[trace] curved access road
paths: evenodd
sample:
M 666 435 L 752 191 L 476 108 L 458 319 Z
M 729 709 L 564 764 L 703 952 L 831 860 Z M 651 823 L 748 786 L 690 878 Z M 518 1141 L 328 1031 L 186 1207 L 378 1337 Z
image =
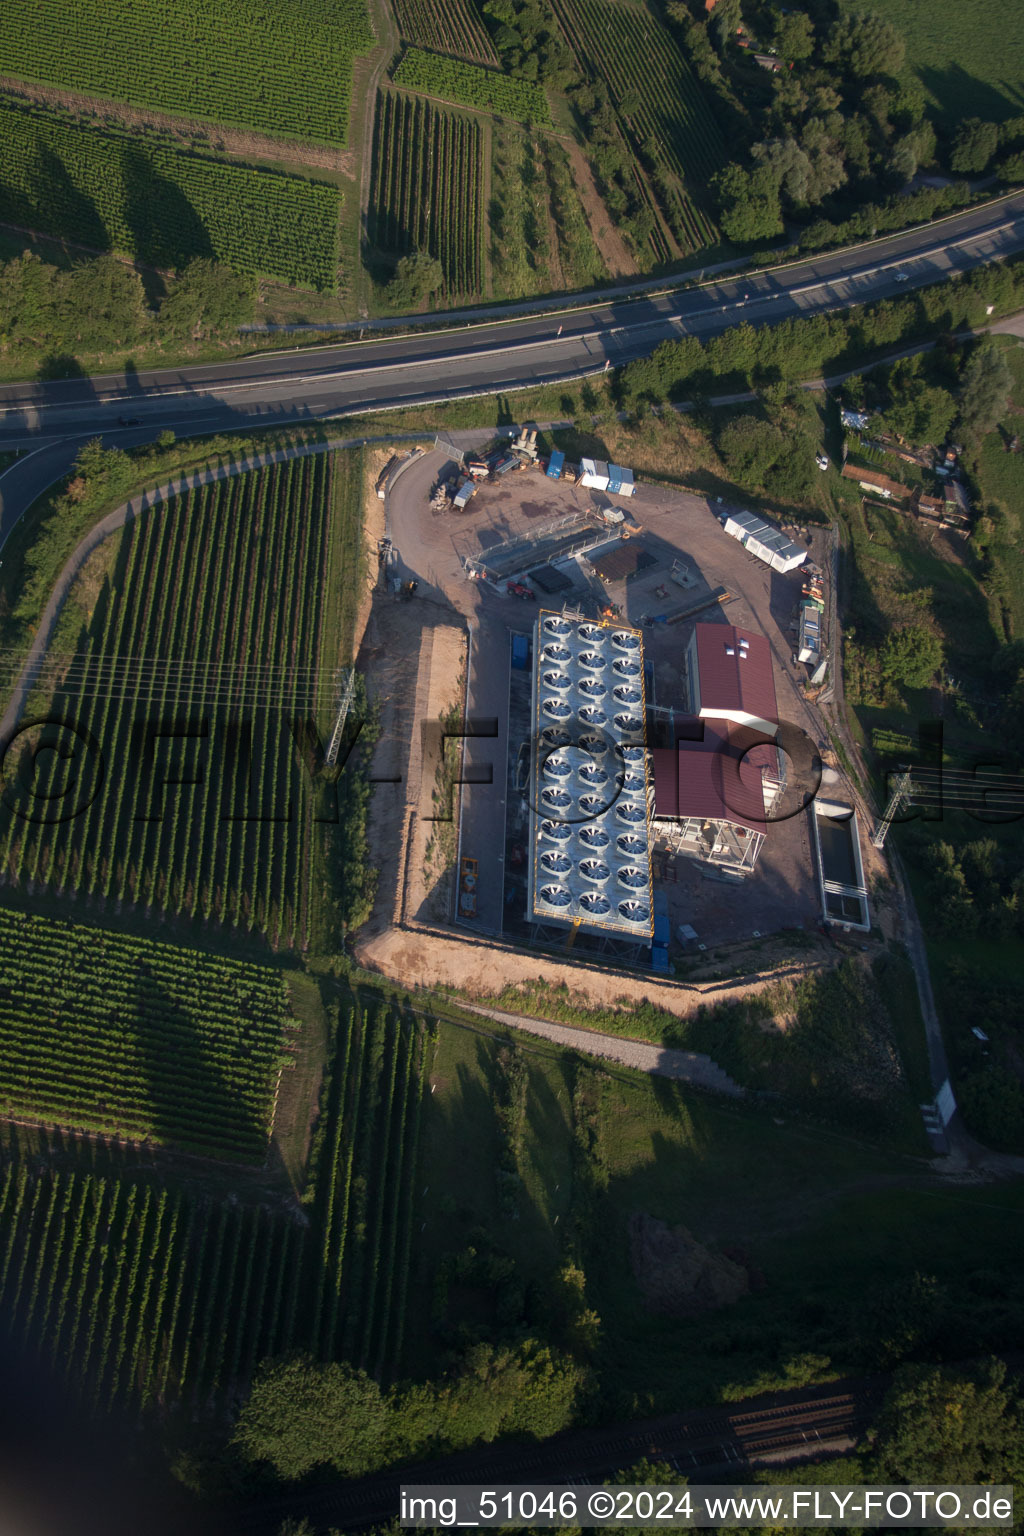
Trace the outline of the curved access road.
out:
M 657 294 L 624 295 L 547 314 L 283 353 L 271 352 L 211 365 L 34 384 L 0 386 L 0 449 L 37 449 L 0 478 L 0 545 L 25 507 L 69 467 L 81 438 L 102 434 L 125 445 L 151 439 L 167 427 L 184 434 L 281 425 L 364 411 L 487 395 L 586 376 L 649 354 L 661 341 L 692 335 L 708 338 L 743 321 L 762 324 L 893 296 L 1024 249 L 1024 191 L 914 230 L 784 267 Z

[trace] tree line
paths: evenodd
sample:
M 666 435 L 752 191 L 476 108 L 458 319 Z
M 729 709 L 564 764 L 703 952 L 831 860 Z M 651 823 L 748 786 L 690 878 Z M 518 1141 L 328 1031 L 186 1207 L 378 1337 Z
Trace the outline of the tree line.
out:
M 731 75 L 731 98 L 741 150 L 713 183 L 724 235 L 742 245 L 777 239 L 791 220 L 801 227 L 798 244 L 805 250 L 848 243 L 938 215 L 971 200 L 968 183 L 917 187 L 915 179 L 922 170 L 961 177 L 992 172 L 1010 183 L 1024 179 L 1024 116 L 999 125 L 976 118 L 964 120 L 950 136 L 939 136 L 930 122 L 924 88 L 905 71 L 906 47 L 902 33 L 887 19 L 871 12 L 846 12 L 834 17 L 768 4 L 741 6 L 741 0 L 720 0 L 707 23 L 683 22 L 702 77 L 721 93 Z M 759 74 L 750 55 L 757 46 L 771 49 L 781 68 L 768 82 L 761 78 L 742 89 L 743 69 Z M 680 0 L 672 0 L 669 10 L 686 10 Z
M 619 403 L 631 411 L 679 400 L 705 400 L 709 395 L 827 376 L 858 364 L 872 353 L 983 322 L 990 303 L 996 312 L 1010 312 L 1024 301 L 1024 262 L 1017 260 L 974 269 L 971 273 L 920 289 L 908 298 L 882 301 L 844 311 L 789 318 L 777 324 L 755 327 L 746 322 L 705 341 L 693 336 L 661 343 L 652 354 L 625 365 L 615 377 Z
M 231 333 L 254 316 L 256 300 L 256 281 L 207 258 L 196 259 L 164 283 L 156 295 L 148 290 L 138 269 L 108 253 L 61 268 L 29 250 L 0 265 L 0 352 L 39 357 L 40 378 L 62 378 L 82 373 L 74 355 L 172 342 L 200 341 Z

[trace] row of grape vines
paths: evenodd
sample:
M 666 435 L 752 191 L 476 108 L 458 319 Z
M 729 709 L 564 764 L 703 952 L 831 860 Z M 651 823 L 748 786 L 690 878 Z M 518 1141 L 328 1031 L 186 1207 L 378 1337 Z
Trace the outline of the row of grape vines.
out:
M 54 824 L 26 820 L 0 803 L 0 867 L 10 882 L 85 896 L 114 914 L 124 902 L 199 923 L 212 922 L 263 934 L 274 947 L 304 947 L 309 941 L 314 862 L 324 837 L 313 815 L 309 776 L 295 749 L 296 719 L 304 720 L 319 697 L 317 679 L 329 544 L 332 536 L 331 456 L 314 454 L 189 490 L 131 523 L 121 534 L 120 572 L 100 594 L 80 650 L 75 684 L 60 685 L 47 701 L 47 713 L 69 719 L 96 742 L 107 772 L 82 813 Z M 38 769 L 40 794 L 56 793 L 64 762 L 56 751 Z M 272 692 L 261 680 L 273 676 Z
M 113 249 L 160 268 L 178 268 L 197 256 L 214 257 L 241 272 L 278 278 L 296 285 L 331 291 L 338 284 L 340 192 L 334 185 L 193 153 L 152 137 L 133 136 L 24 107 L 0 104 L 0 137 L 5 147 L 0 163 L 0 221 L 71 240 L 99 250 Z
M 319 1245 L 309 1312 L 309 1348 L 321 1358 L 345 1357 L 380 1377 L 401 1354 L 416 1192 L 416 1159 L 427 1062 L 424 1035 L 415 1023 L 378 1003 L 346 1012 L 338 1032 L 323 1119 L 315 1201 Z
M 448 0 L 442 5 L 439 0 L 396 0 L 396 13 L 401 36 L 410 43 L 441 54 L 448 54 L 494 67 L 499 67 L 499 60 L 485 29 L 475 11 L 471 0 Z
M 0 1329 L 29 1342 L 99 1410 L 127 1403 L 146 1410 L 180 1403 L 200 1412 L 246 1383 L 259 1359 L 288 1350 L 299 1336 L 299 1280 L 307 1234 L 304 1227 L 263 1210 L 172 1190 L 155 1182 L 75 1171 L 29 1172 L 24 1165 L 0 1168 Z
M 0 1114 L 175 1146 L 224 1158 L 262 1161 L 270 1132 L 278 1074 L 292 1060 L 287 1051 L 292 1028 L 287 991 L 279 973 L 269 968 L 0 907 L 0 1061 Z
M 550 111 L 543 88 L 538 84 L 456 59 L 448 58 L 416 48 L 409 48 L 403 55 L 392 77 L 396 85 L 446 101 L 500 114 L 525 123 L 550 124 Z
M 427 1040 L 418 1023 L 381 1003 L 342 1011 L 320 1128 L 309 1218 L 301 1224 L 278 1212 L 169 1185 L 165 1179 L 97 1171 L 96 1167 L 39 1169 L 13 1157 L 0 1161 L 0 1332 L 31 1344 L 99 1410 L 121 1404 L 158 1412 L 180 1405 L 196 1415 L 242 1393 L 260 1360 L 301 1347 L 323 1360 L 348 1359 L 386 1381 L 400 1370 L 416 1226 L 417 1158 L 427 1067 Z
M 714 242 L 717 233 L 700 200 L 700 190 L 728 158 L 724 139 L 690 66 L 663 23 L 645 6 L 620 0 L 553 0 L 560 23 L 576 53 L 593 72 L 605 79 L 639 152 L 657 176 L 659 193 L 674 233 L 684 249 L 698 249 Z
M 385 90 L 379 93 L 368 235 L 371 245 L 384 252 L 426 251 L 440 260 L 444 276 L 444 293 L 450 298 L 478 295 L 484 286 L 483 130 L 476 118 L 438 108 L 423 98 Z
M 204 120 L 237 124 L 269 133 L 346 143 L 354 57 L 369 50 L 375 43 L 364 0 L 290 0 L 287 6 L 252 6 L 244 0 L 176 0 L 172 8 L 158 0 L 19 0 L 19 4 L 0 6 L 0 73 Z

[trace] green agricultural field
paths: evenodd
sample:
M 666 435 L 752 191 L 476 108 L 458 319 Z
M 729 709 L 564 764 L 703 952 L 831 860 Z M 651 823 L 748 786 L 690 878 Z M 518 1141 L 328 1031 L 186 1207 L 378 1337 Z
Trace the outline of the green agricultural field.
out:
M 368 224 L 368 241 L 373 250 L 399 256 L 411 251 L 424 251 L 440 260 L 444 276 L 444 295 L 450 300 L 480 296 L 485 283 L 483 126 L 477 118 L 439 108 L 424 98 L 384 90 L 378 97 L 372 188 Z
M 181 1402 L 197 1415 L 246 1382 L 261 1357 L 289 1349 L 297 1335 L 298 1277 L 307 1234 L 301 1226 L 261 1207 L 247 1207 L 149 1181 L 84 1170 L 31 1172 L 24 1163 L 8 1161 L 0 1174 L 0 1301 L 10 1333 L 34 1343 L 45 1358 L 95 1410 L 124 1405 L 159 1411 Z
M 408 1326 L 424 1367 L 455 1320 L 482 1329 L 516 1329 L 523 1314 L 556 1329 L 565 1316 L 564 1266 L 582 1270 L 587 1342 L 573 1335 L 593 1367 L 602 1414 L 624 1418 L 883 1368 L 930 1348 L 933 1358 L 956 1358 L 1018 1338 L 1024 1315 L 1020 1278 L 1022 1191 L 1012 1186 L 950 1190 L 928 1175 L 921 1163 L 801 1122 L 781 1110 L 738 1107 L 615 1067 L 580 1070 L 578 1059 L 531 1037 L 517 1037 L 525 1075 L 522 1122 L 515 1142 L 516 1177 L 503 1175 L 501 1042 L 480 1031 L 442 1023 L 422 1132 L 426 1185 L 419 1212 L 425 1222 Z M 697 1242 L 747 1268 L 751 1290 L 731 1305 L 676 1318 L 647 1309 L 631 1249 L 630 1222 L 640 1214 L 688 1230 Z M 437 1274 L 452 1276 L 443 1310 Z
M 354 572 L 345 563 L 351 506 L 360 504 L 359 454 L 298 458 L 186 492 L 132 522 L 120 535 L 112 574 L 104 578 L 67 658 L 48 663 L 28 711 L 69 721 L 96 744 L 80 787 L 65 803 L 69 820 L 26 820 L 16 786 L 0 808 L 0 861 L 9 882 L 92 902 L 111 914 L 126 905 L 181 921 L 259 935 L 274 947 L 305 948 L 316 938 L 322 901 L 336 878 L 352 892 L 364 877 L 345 851 L 362 814 L 353 801 L 343 817 L 337 807 L 356 781 L 347 773 L 334 800 L 314 784 L 316 749 L 309 728 L 328 734 L 337 700 L 336 669 L 351 635 L 346 591 Z M 45 762 L 27 769 L 34 793 L 59 792 L 60 756 L 44 753 Z M 37 743 L 22 738 L 30 759 Z
M 446 58 L 411 47 L 403 56 L 392 77 L 396 85 L 443 100 L 507 116 L 521 122 L 550 123 L 550 111 L 542 86 L 454 59 Z
M 160 0 L 135 0 L 128 6 L 117 0 L 29 0 L 0 9 L 0 73 L 197 119 L 235 124 L 269 133 L 343 144 L 347 142 L 353 59 L 374 46 L 364 0 L 291 0 L 291 4 L 254 7 L 241 0 L 177 0 L 172 9 Z
M 969 5 L 956 0 L 937 0 L 925 6 L 918 0 L 874 0 L 867 6 L 860 0 L 839 0 L 841 9 L 853 11 L 872 10 L 890 20 L 901 32 L 907 43 L 907 72 L 915 74 L 925 88 L 936 117 L 952 132 L 963 117 L 974 116 L 999 122 L 1024 110 L 1024 32 L 1016 15 L 1000 0 L 972 0 Z
M 666 27 L 650 10 L 629 0 L 554 0 L 561 25 L 583 65 L 606 80 L 637 149 L 657 180 L 659 200 L 684 253 L 715 242 L 717 232 L 702 205 L 703 188 L 728 157 L 726 145 L 697 79 Z
M 271 969 L 0 908 L 0 950 L 5 958 L 0 990 L 0 1115 L 168 1144 L 221 1157 L 261 1161 L 269 1138 L 279 1074 L 289 1064 L 288 1046 L 292 1025 L 283 978 Z
M 396 14 L 402 37 L 411 44 L 442 54 L 452 55 L 494 67 L 499 67 L 499 59 L 471 0 L 396 0 Z
M 391 1374 L 402 1358 L 413 1243 L 413 1219 L 417 1209 L 419 1143 L 425 1080 L 432 1048 L 417 1020 L 370 993 L 362 1004 L 348 998 L 341 1003 L 312 1161 L 308 1193 L 315 1232 L 304 1277 L 308 1295 L 302 1314 L 306 1348 L 319 1359 L 347 1358 L 379 1377 Z
M 0 167 L 0 221 L 102 250 L 112 249 L 157 267 L 181 267 L 194 257 L 213 257 L 243 272 L 274 277 L 302 286 L 332 291 L 337 282 L 340 195 L 336 186 L 194 154 L 153 139 L 110 132 L 45 113 L 0 104 L 0 135 L 6 148 Z
M 30 1342 L 97 1408 L 120 1403 L 157 1411 L 182 1405 L 195 1417 L 219 1408 L 245 1388 L 259 1360 L 300 1348 L 323 1360 L 345 1357 L 389 1378 L 401 1359 L 413 1240 L 419 1124 L 430 1043 L 417 1022 L 374 998 L 364 1010 L 351 999 L 332 1004 L 334 1051 L 306 1197 L 307 1218 L 202 1192 L 193 1169 L 187 1190 L 81 1159 L 77 1167 L 41 1171 L 12 1138 L 0 1150 L 0 1306 L 9 1332 Z M 193 977 L 221 964 L 170 950 Z M 133 946 L 138 965 L 157 965 L 162 946 Z

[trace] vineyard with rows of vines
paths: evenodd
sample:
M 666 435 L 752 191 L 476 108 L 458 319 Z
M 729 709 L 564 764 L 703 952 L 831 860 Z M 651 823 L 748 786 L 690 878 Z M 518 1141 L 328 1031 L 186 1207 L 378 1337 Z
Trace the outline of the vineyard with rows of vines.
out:
M 0 1115 L 172 1145 L 218 1157 L 261 1162 L 270 1134 L 278 1076 L 291 1059 L 286 1050 L 292 1027 L 286 988 L 279 974 L 268 968 L 0 907 L 0 949 L 5 957 L 0 983 Z
M 417 1155 L 427 1062 L 427 1042 L 417 1021 L 376 1001 L 360 1007 L 353 1004 L 343 1009 L 323 1098 L 317 1144 L 313 1153 L 311 1186 L 318 1251 L 310 1270 L 313 1282 L 308 1306 L 310 1351 L 319 1358 L 346 1357 L 380 1377 L 401 1358 L 407 1287 L 410 1275 Z
M 396 0 L 396 13 L 401 36 L 411 44 L 442 54 L 447 54 L 499 68 L 498 56 L 479 17 L 475 14 L 471 0 Z
M 310 1183 L 308 1221 L 301 1224 L 281 1213 L 168 1186 L 165 1180 L 81 1168 L 40 1170 L 11 1153 L 0 1155 L 0 1328 L 34 1345 L 99 1410 L 122 1404 L 149 1411 L 181 1405 L 197 1416 L 243 1393 L 259 1360 L 303 1348 L 322 1360 L 349 1359 L 386 1380 L 399 1372 L 413 1244 L 417 1157 L 429 1043 L 418 1023 L 379 1002 L 340 1008 L 329 1083 L 325 1092 Z
M 35 714 L 69 721 L 77 737 L 96 743 L 94 779 L 84 769 L 73 806 L 60 800 L 63 760 L 58 750 L 35 759 L 40 743 L 27 729 L 19 739 L 13 783 L 26 760 L 38 802 L 68 805 L 65 821 L 29 820 L 15 804 L 0 803 L 0 871 L 17 887 L 57 889 L 113 914 L 128 904 L 193 923 L 213 924 L 261 935 L 275 948 L 306 948 L 316 905 L 324 888 L 326 848 L 334 829 L 316 775 L 310 720 L 326 733 L 337 699 L 337 611 L 347 573 L 334 571 L 332 539 L 360 485 L 359 454 L 304 456 L 187 490 L 130 522 L 120 534 L 113 573 L 103 583 L 68 670 L 34 693 Z M 330 634 L 335 655 L 320 656 Z
M 392 76 L 395 84 L 405 89 L 480 110 L 497 113 L 518 121 L 549 125 L 551 119 L 546 97 L 542 86 L 506 74 L 428 52 L 418 48 L 410 48 L 404 54 Z
M 24 107 L 0 104 L 0 139 L 5 144 L 0 166 L 0 221 L 102 250 L 112 249 L 159 268 L 179 268 L 195 257 L 214 257 L 241 272 L 277 278 L 293 284 L 328 291 L 337 287 L 340 193 L 335 185 L 200 155 L 155 139 L 113 132 Z
M 269 133 L 343 144 L 347 143 L 353 59 L 374 46 L 365 0 L 291 0 L 287 6 L 251 6 L 243 0 L 176 0 L 172 9 L 160 0 L 23 0 L 0 8 L 0 73 L 197 119 L 235 124 Z
M 559 21 L 578 58 L 595 74 L 605 79 L 637 149 L 655 174 L 665 213 L 683 250 L 694 250 L 714 243 L 717 233 L 701 202 L 701 190 L 728 159 L 727 147 L 693 70 L 661 21 L 647 7 L 628 0 L 553 0 Z
M 441 260 L 445 296 L 451 299 L 481 294 L 485 279 L 483 128 L 476 118 L 439 108 L 423 98 L 385 90 L 379 94 L 368 227 L 369 244 L 382 252 L 402 254 L 419 249 Z
M 247 1382 L 260 1359 L 290 1349 L 298 1335 L 299 1284 L 307 1229 L 261 1208 L 248 1208 L 142 1180 L 81 1171 L 29 1172 L 24 1164 L 10 1163 L 0 1173 L 0 1316 L 8 1332 L 31 1342 L 97 1411 L 127 1403 L 144 1410 L 181 1403 L 198 1413 Z

